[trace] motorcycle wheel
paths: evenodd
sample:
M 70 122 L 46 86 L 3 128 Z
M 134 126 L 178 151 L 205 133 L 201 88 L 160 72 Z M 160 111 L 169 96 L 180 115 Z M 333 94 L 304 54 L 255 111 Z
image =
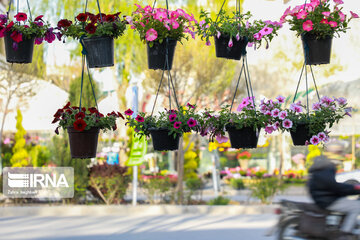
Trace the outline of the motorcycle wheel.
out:
M 281 226 L 279 230 L 278 239 L 279 240 L 288 240 L 295 239 L 298 232 L 298 230 L 297 228 L 299 224 L 299 219 L 296 217 L 288 219 L 281 225 Z

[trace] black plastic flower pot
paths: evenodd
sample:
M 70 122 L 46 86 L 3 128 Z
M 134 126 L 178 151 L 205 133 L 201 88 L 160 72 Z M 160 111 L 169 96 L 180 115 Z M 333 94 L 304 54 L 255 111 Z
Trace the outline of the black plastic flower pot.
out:
M 295 130 L 291 130 L 290 133 L 293 141 L 293 145 L 298 146 L 304 146 L 306 143 L 306 141 L 310 141 L 311 137 L 312 137 L 310 133 L 309 132 L 309 125 L 304 123 L 298 123 L 296 126 Z
M 91 37 L 89 38 L 84 38 L 83 41 L 85 47 L 86 53 L 86 57 L 89 68 L 96 68 L 109 67 L 114 66 L 114 42 L 113 38 L 109 37 Z
M 230 37 L 228 36 L 221 35 L 218 39 L 216 35 L 214 38 L 215 38 L 215 43 L 216 57 L 236 60 L 240 60 L 242 56 L 246 55 L 246 47 L 248 43 L 248 39 L 245 37 L 241 37 L 238 42 L 235 37 L 232 38 L 233 42 L 233 46 L 231 47 L 228 46 L 229 40 L 230 42 Z
M 301 36 L 303 45 L 304 57 L 306 60 L 306 64 L 308 65 L 312 65 L 329 64 L 330 62 L 331 53 L 332 41 L 332 36 L 327 36 L 326 38 L 320 39 L 316 39 L 316 35 L 308 34 L 304 34 Z
M 149 69 L 155 69 L 153 70 L 161 69 L 163 70 L 165 66 L 165 68 L 165 70 L 171 70 L 172 68 L 173 60 L 177 41 L 169 38 L 168 43 L 168 52 L 169 69 L 165 65 L 166 61 L 166 40 L 164 40 L 161 44 L 158 42 L 153 42 L 153 46 L 151 48 L 147 42 L 147 47 L 148 65 Z
M 169 135 L 170 131 L 167 129 L 150 128 L 149 130 L 152 138 L 154 150 L 159 151 L 167 151 L 178 150 L 179 146 L 179 140 L 180 136 L 178 134 L 174 139 L 174 135 Z
M 72 127 L 68 127 L 67 129 L 69 138 L 70 148 L 72 158 L 81 158 L 83 159 L 88 158 L 92 158 L 96 157 L 96 153 L 97 149 L 99 129 L 94 127 L 88 130 L 80 131 L 76 130 Z
M 5 46 L 6 57 L 6 61 L 10 63 L 17 63 L 24 64 L 31 63 L 32 61 L 34 45 L 34 38 L 28 39 L 22 39 L 24 40 L 18 43 L 17 43 L 10 37 L 10 33 L 6 33 L 4 38 Z
M 237 148 L 235 149 L 242 148 L 257 148 L 258 139 L 259 137 L 260 129 L 254 130 L 254 128 L 252 127 L 245 127 L 241 129 L 235 129 L 237 128 L 233 125 L 228 125 L 227 124 L 226 129 L 229 135 L 231 146 L 233 148 Z

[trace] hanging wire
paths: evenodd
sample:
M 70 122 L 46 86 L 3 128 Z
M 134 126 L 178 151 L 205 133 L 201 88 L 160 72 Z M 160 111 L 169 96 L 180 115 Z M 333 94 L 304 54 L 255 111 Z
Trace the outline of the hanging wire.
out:
M 313 82 L 315 87 L 316 93 L 319 101 L 320 103 L 320 97 L 317 86 L 314 75 L 311 64 L 310 67 L 311 72 L 313 80 Z
M 88 0 L 86 0 L 85 4 L 84 13 L 86 13 L 87 12 Z
M 12 0 L 9 0 L 9 6 L 7 14 L 7 19 L 9 19 L 10 9 L 11 11 Z
M 226 2 L 226 0 L 224 0 L 224 1 L 217 16 L 215 22 L 215 26 L 217 23 L 217 21 L 220 14 Z
M 30 5 L 28 0 L 25 1 L 27 1 L 27 5 L 29 13 L 29 17 L 32 22 L 32 16 L 30 8 Z
M 82 58 L 82 68 L 81 83 L 80 97 L 79 104 L 79 110 L 81 113 L 82 109 L 81 111 L 82 107 L 81 109 L 82 103 L 82 99 L 83 85 L 84 73 L 85 67 L 84 69 L 85 60 L 85 56 L 83 53 Z
M 99 2 L 99 0 L 97 0 L 97 4 L 100 16 L 101 23 L 103 23 L 102 13 L 101 10 Z
M 161 80 L 160 82 L 157 90 L 155 99 L 151 114 L 152 117 L 154 110 L 157 100 L 161 85 L 162 85 L 162 83 L 164 76 L 165 71 L 163 71 L 162 74 Z M 165 64 L 164 68 L 165 70 L 165 66 L 166 66 Z
M 293 100 L 293 104 L 295 102 L 297 95 L 299 87 L 301 80 L 304 70 L 306 62 L 305 61 L 301 71 L 300 78 L 299 78 L 297 86 Z
M 307 68 L 305 65 L 305 72 L 306 86 L 306 90 L 307 106 L 307 112 L 308 118 L 310 117 L 309 102 L 309 96 L 308 83 Z
M 254 107 L 256 106 L 255 101 L 255 96 L 253 90 L 252 84 L 250 76 L 249 67 L 248 69 L 247 55 L 244 56 L 245 59 L 246 69 L 248 77 L 250 90 L 251 96 L 253 103 Z
M 240 78 L 238 78 L 236 87 L 232 101 L 231 108 L 230 106 L 230 111 L 231 113 L 232 109 L 236 95 L 238 88 L 239 84 L 242 74 L 242 73 L 244 69 L 244 65 L 243 64 L 240 72 L 239 77 Z
M 19 0 L 17 0 L 17 15 L 19 12 Z

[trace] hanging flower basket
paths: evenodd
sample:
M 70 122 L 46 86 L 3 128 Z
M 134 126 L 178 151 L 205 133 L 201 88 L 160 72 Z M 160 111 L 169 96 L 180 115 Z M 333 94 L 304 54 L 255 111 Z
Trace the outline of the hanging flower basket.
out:
M 233 148 L 256 148 L 257 146 L 260 130 L 261 129 L 254 130 L 254 128 L 252 127 L 245 127 L 241 129 L 235 129 L 237 128 L 233 125 L 228 125 L 227 124 L 226 129 L 229 135 L 231 146 Z
M 149 130 L 152 138 L 154 150 L 159 151 L 167 151 L 178 150 L 179 146 L 179 140 L 180 136 L 178 134 L 174 139 L 174 135 L 169 135 L 170 131 L 168 129 L 160 128 L 150 128 Z
M 248 43 L 248 41 L 246 37 L 241 37 L 238 42 L 237 39 L 233 39 L 232 44 L 234 44 L 229 46 L 230 38 L 231 37 L 227 36 L 221 35 L 218 39 L 216 36 L 214 37 L 215 41 L 216 57 L 229 59 L 240 60 L 242 56 L 246 55 L 246 47 Z
M 113 38 L 106 36 L 102 36 L 100 37 L 89 37 L 83 38 L 83 43 L 86 50 L 86 57 L 89 68 L 94 68 L 109 67 L 114 66 L 114 42 Z
M 23 64 L 32 62 L 34 43 L 34 38 L 24 40 L 18 43 L 14 43 L 16 42 L 10 37 L 10 33 L 7 33 L 4 38 L 5 42 L 6 60 L 10 63 L 23 63 Z
M 294 145 L 297 146 L 302 146 L 306 145 L 307 140 L 309 143 L 312 136 L 309 132 L 309 125 L 304 123 L 298 123 L 296 126 L 295 130 L 291 130 L 290 132 L 293 142 Z
M 172 65 L 174 56 L 175 49 L 176 47 L 177 41 L 169 38 L 168 43 L 168 53 L 169 69 L 165 65 L 166 62 L 166 40 L 165 40 L 161 43 L 157 42 L 159 41 L 154 42 L 152 47 L 149 46 L 148 42 L 147 45 L 148 65 L 149 69 L 155 69 L 153 70 L 159 69 L 163 70 L 165 66 L 165 70 L 170 70 L 172 69 Z
M 324 38 L 318 40 L 316 35 L 308 34 L 303 34 L 301 35 L 304 53 L 304 57 L 306 60 L 306 64 L 308 65 L 329 64 L 330 62 L 331 52 L 332 40 L 332 36 L 328 36 Z
M 93 127 L 88 130 L 80 131 L 76 130 L 72 127 L 68 127 L 67 129 L 69 137 L 70 149 L 72 158 L 79 158 L 83 159 L 88 158 L 92 158 L 96 157 L 96 153 L 98 140 L 99 128 L 97 127 Z

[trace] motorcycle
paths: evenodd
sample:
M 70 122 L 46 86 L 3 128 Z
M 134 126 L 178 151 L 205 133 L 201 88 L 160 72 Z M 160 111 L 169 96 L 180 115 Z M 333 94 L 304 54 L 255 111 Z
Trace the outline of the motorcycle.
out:
M 279 219 L 275 227 L 268 232 L 267 236 L 273 235 L 276 231 L 278 240 L 311 240 L 315 239 L 334 240 L 338 240 L 342 236 L 340 230 L 345 214 L 338 212 L 334 212 L 322 209 L 311 203 L 297 202 L 285 200 L 282 200 L 280 204 L 280 208 L 276 209 L 276 213 L 279 214 Z M 360 235 L 358 234 L 352 236 L 348 236 L 348 240 L 360 240 Z M 358 233 L 360 229 L 359 223 L 354 229 L 354 233 Z

